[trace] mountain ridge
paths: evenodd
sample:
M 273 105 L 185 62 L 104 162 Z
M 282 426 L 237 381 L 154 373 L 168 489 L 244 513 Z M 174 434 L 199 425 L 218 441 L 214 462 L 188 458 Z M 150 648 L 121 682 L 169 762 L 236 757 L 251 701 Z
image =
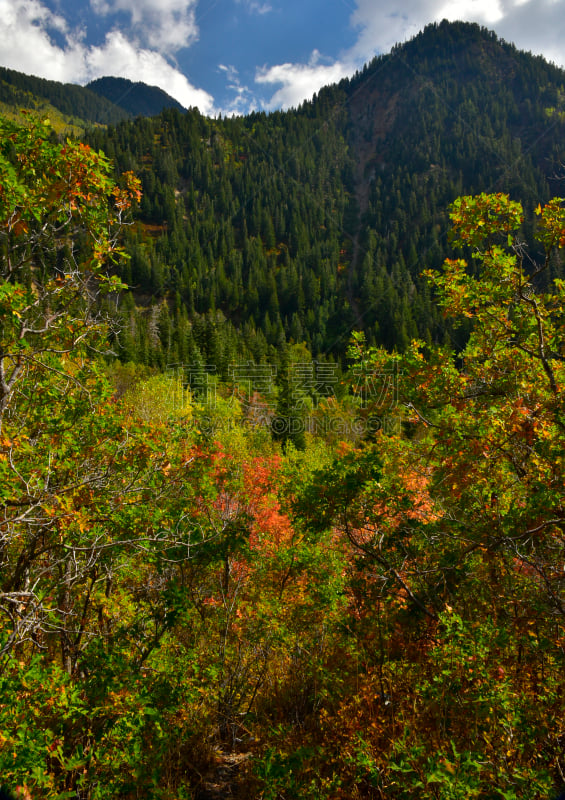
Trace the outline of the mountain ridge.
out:
M 134 82 L 124 78 L 110 76 L 106 76 L 88 83 L 86 88 L 105 98 L 117 106 L 125 110 L 133 116 L 154 116 L 169 108 L 174 108 L 180 111 L 186 110 L 180 103 L 159 87 L 146 84 L 142 82 Z

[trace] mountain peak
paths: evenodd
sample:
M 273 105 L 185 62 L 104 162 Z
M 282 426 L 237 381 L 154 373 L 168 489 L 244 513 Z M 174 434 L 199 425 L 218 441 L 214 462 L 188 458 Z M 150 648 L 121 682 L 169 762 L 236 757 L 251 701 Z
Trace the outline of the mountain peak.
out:
M 180 103 L 157 86 L 150 86 L 141 82 L 133 82 L 125 78 L 106 76 L 89 83 L 86 88 L 105 98 L 134 116 L 155 116 L 165 109 L 172 108 L 182 111 L 186 110 Z

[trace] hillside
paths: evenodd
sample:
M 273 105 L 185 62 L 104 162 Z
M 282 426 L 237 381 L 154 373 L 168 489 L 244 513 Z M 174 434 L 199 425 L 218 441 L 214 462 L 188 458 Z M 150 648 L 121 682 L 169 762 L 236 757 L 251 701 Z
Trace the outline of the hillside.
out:
M 418 276 L 424 266 L 438 267 L 449 252 L 447 242 L 437 234 L 445 230 L 445 209 L 458 195 L 499 190 L 524 203 L 531 223 L 534 204 L 562 191 L 563 167 L 563 114 L 565 73 L 542 60 L 520 52 L 485 29 L 467 23 L 445 23 L 429 26 L 408 44 L 395 48 L 391 54 L 374 60 L 362 73 L 346 85 L 349 115 L 348 140 L 355 155 L 354 193 L 358 218 L 358 258 L 353 262 L 354 288 L 366 328 L 370 331 L 379 326 L 383 343 L 403 345 L 396 329 L 392 338 L 383 327 L 391 318 L 389 309 L 383 307 L 383 286 L 396 271 L 393 292 L 409 273 L 419 292 Z M 420 333 L 424 333 L 421 318 L 414 320 Z M 410 336 L 410 315 L 404 319 Z
M 565 74 L 545 61 L 520 52 L 477 25 L 444 23 L 430 26 L 411 41 L 378 58 L 355 77 L 325 89 L 297 110 L 222 120 L 206 119 L 194 110 L 182 115 L 170 110 L 151 120 L 125 121 L 112 130 L 90 134 L 88 141 L 114 159 L 119 172 L 130 168 L 142 177 L 144 196 L 136 232 L 131 237 L 132 260 L 123 276 L 134 292 L 122 305 L 124 332 L 116 345 L 122 358 L 163 365 L 196 357 L 225 371 L 234 357 L 276 361 L 282 342 L 303 342 L 316 358 L 342 358 L 352 328 L 363 328 L 369 342 L 403 350 L 414 335 L 438 341 L 457 336 L 462 346 L 466 333 L 447 328 L 420 275 L 425 267 L 439 268 L 451 249 L 445 235 L 448 205 L 461 194 L 500 190 L 523 202 L 528 215 L 523 234 L 530 238 L 533 206 L 561 190 Z M 554 263 L 553 275 L 561 275 L 561 263 Z

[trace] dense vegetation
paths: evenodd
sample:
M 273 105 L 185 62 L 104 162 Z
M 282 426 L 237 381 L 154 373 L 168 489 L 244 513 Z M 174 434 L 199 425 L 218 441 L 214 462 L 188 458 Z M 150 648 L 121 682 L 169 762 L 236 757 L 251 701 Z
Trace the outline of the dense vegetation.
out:
M 0 122 L 0 773 L 25 798 L 159 798 L 380 798 L 543 800 L 563 789 L 565 727 L 564 289 L 565 209 L 554 193 L 561 157 L 552 137 L 561 129 L 556 69 L 514 51 L 476 27 L 441 25 L 294 112 L 221 121 L 170 111 L 93 135 L 95 150 L 79 141 L 62 142 L 42 123 Z M 464 45 L 517 70 L 496 92 L 531 92 L 532 122 L 499 146 L 505 155 L 523 145 L 512 200 L 500 174 L 486 159 L 497 137 L 485 141 L 487 125 L 508 116 L 508 109 L 481 116 L 469 137 L 435 129 L 431 156 L 418 124 L 433 128 L 436 115 L 408 117 L 415 140 L 400 139 L 407 99 L 420 102 L 408 72 L 433 73 L 443 87 L 442 65 L 459 59 L 470 75 L 449 90 L 464 95 L 488 73 L 476 74 Z M 360 129 L 369 83 L 375 107 Z M 474 141 L 476 168 L 462 171 Z

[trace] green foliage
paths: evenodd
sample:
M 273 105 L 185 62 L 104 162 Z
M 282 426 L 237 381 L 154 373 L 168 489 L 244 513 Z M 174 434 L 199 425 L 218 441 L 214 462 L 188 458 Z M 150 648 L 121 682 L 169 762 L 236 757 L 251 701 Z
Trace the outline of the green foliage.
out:
M 107 267 L 124 257 L 117 236 L 133 201 L 139 198 L 138 182 L 131 174 L 125 175 L 120 186 L 109 177 L 109 164 L 106 158 L 80 143 L 68 141 L 64 144 L 52 141 L 48 123 L 33 122 L 27 128 L 5 120 L 0 120 L 0 301 L 3 313 L 0 335 L 0 421 L 8 408 L 18 383 L 27 370 L 54 368 L 46 362 L 63 354 L 82 354 L 98 345 L 103 321 L 96 301 L 98 293 L 111 293 L 123 288 L 121 281 Z
M 429 272 L 445 314 L 472 319 L 471 337 L 461 354 L 415 342 L 402 359 L 364 344 L 362 336 L 355 337 L 351 353 L 357 360 L 356 369 L 368 378 L 391 371 L 392 362 L 400 367 L 397 414 L 401 415 L 403 435 L 378 436 L 376 444 L 347 456 L 347 470 L 339 459 L 303 488 L 294 509 L 322 528 L 333 525 L 342 530 L 358 553 L 357 566 L 366 576 L 352 584 L 360 615 L 357 633 L 373 628 L 367 605 L 369 596 L 378 608 L 379 651 L 375 678 L 367 672 L 365 698 L 378 686 L 393 717 L 388 721 L 359 707 L 359 728 L 354 723 L 355 700 L 347 707 L 352 732 L 373 733 L 347 760 L 382 797 L 446 797 L 548 797 L 557 778 L 553 730 L 561 737 L 562 642 L 563 580 L 559 564 L 563 549 L 562 512 L 563 431 L 561 422 L 563 311 L 558 280 L 553 295 L 535 287 L 563 245 L 563 212 L 558 198 L 538 210 L 541 221 L 537 234 L 545 259 L 530 269 L 524 246 L 516 243 L 514 232 L 522 222 L 522 207 L 504 195 L 484 195 L 462 198 L 451 207 L 455 237 L 473 245 L 478 271 L 462 260 L 447 260 L 444 272 Z M 366 481 L 367 461 L 379 473 L 376 485 Z M 390 401 L 382 394 L 371 401 L 375 413 Z M 405 652 L 396 650 L 400 624 Z M 543 653 L 534 644 L 540 635 Z

